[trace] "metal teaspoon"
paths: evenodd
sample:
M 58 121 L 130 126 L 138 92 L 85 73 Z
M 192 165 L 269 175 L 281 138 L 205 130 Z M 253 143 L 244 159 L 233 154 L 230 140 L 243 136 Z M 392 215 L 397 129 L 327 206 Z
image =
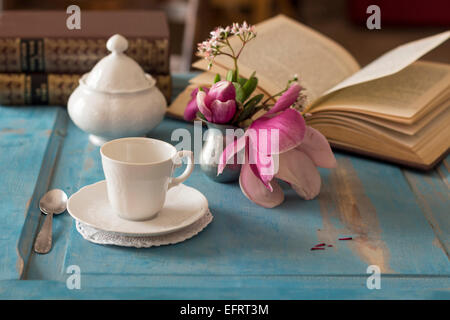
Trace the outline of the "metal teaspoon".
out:
M 64 191 L 60 189 L 49 190 L 40 200 L 39 205 L 40 210 L 47 215 L 43 225 L 35 241 L 34 247 L 34 251 L 38 253 L 44 254 L 50 252 L 52 245 L 52 222 L 54 214 L 59 214 L 65 211 L 67 206 L 67 201 L 68 197 Z

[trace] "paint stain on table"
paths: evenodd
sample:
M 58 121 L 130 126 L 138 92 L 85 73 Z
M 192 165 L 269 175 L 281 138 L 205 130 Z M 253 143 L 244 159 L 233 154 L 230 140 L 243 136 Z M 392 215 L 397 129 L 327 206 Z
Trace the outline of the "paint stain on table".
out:
M 84 163 L 83 170 L 86 171 L 90 170 L 94 165 L 94 161 L 93 159 L 88 157 L 88 159 L 87 157 Z
M 22 128 L 15 129 L 11 128 L 5 128 L 1 130 L 0 131 L 1 133 L 5 133 L 14 134 L 23 135 L 25 132 L 26 131 Z
M 383 273 L 392 273 L 389 263 L 389 250 L 384 242 L 381 238 L 381 230 L 378 219 L 376 209 L 364 191 L 364 187 L 358 177 L 357 173 L 350 160 L 346 158 L 340 158 L 338 162 L 337 168 L 331 171 L 328 183 L 324 184 L 319 200 L 323 223 L 323 228 L 317 231 L 319 241 L 336 245 L 336 240 L 340 238 L 344 235 L 352 235 L 352 241 L 339 241 L 339 245 L 347 245 L 363 261 L 369 265 L 378 265 Z M 342 226 L 336 227 L 336 222 Z

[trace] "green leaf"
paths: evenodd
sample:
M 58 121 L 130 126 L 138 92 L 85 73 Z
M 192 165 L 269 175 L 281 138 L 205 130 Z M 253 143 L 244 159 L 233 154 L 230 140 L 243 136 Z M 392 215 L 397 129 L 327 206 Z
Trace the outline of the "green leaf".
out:
M 243 121 L 251 117 L 258 111 L 257 104 L 261 101 L 264 96 L 263 94 L 260 94 L 253 97 L 244 105 L 244 109 L 243 110 L 239 115 L 239 116 L 236 121 L 238 123 Z
M 236 93 L 236 101 L 243 103 L 244 100 L 242 99 L 245 97 L 245 93 L 242 86 L 237 82 L 233 82 L 234 87 L 235 85 Z
M 246 102 L 244 106 L 244 109 L 251 105 L 256 105 L 263 99 L 264 95 L 265 94 L 260 94 L 256 95 Z
M 258 79 L 253 76 L 248 80 L 246 81 L 242 88 L 244 92 L 244 101 L 251 95 L 256 88 L 258 83 Z
M 220 74 L 216 74 L 216 75 L 214 79 L 214 83 L 216 83 L 220 81 L 221 81 L 221 77 Z
M 226 80 L 232 82 L 233 82 L 234 72 L 233 70 L 228 70 L 226 77 Z
M 247 80 L 246 78 L 241 77 L 238 79 L 238 83 L 242 86 L 244 85 Z
M 255 108 L 254 104 L 253 106 L 247 108 L 242 111 L 239 115 L 236 121 L 236 123 L 239 123 L 247 119 L 253 115 Z

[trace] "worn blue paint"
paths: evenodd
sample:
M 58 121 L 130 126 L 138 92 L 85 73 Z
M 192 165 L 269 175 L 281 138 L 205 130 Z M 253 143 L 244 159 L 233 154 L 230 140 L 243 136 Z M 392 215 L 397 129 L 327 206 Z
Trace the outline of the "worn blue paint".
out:
M 450 272 L 449 257 L 449 156 L 435 171 L 420 173 L 375 161 L 337 152 L 339 169 L 321 171 L 324 186 L 321 195 L 313 201 L 302 201 L 285 184 L 286 201 L 275 209 L 260 208 L 245 198 L 236 184 L 217 184 L 206 179 L 197 167 L 186 184 L 201 190 L 208 199 L 215 220 L 198 236 L 180 244 L 146 249 L 135 249 L 96 245 L 86 241 L 78 234 L 69 215 L 60 215 L 54 219 L 54 247 L 48 255 L 36 255 L 30 249 L 42 217 L 37 207 L 38 198 L 49 188 L 62 188 L 70 195 L 84 185 L 103 179 L 98 147 L 92 146 L 83 132 L 73 125 L 64 109 L 59 107 L 0 107 L 0 171 L 2 179 L 0 186 L 0 213 L 2 220 L 0 227 L 0 297 L 7 298 L 250 298 L 278 299 L 287 298 L 363 299 L 382 298 L 449 298 Z M 168 142 L 174 129 L 185 128 L 193 132 L 193 125 L 167 118 L 148 135 Z M 368 290 L 365 285 L 367 277 L 366 268 L 370 263 L 379 263 L 387 268 L 382 280 L 382 290 Z M 79 264 L 82 272 L 82 290 L 69 290 L 65 287 L 66 267 Z M 324 233 L 335 246 L 324 251 L 310 251 L 311 247 L 323 239 Z M 187 76 L 174 76 L 174 94 L 178 93 L 186 83 Z M 338 234 L 355 236 L 355 241 L 344 242 L 336 240 Z M 17 267 L 18 253 L 23 258 L 23 267 Z
M 450 299 L 450 294 L 448 289 L 442 287 L 443 278 L 389 278 L 384 281 L 381 290 L 367 290 L 364 278 L 325 277 L 249 278 L 244 282 L 237 278 L 196 277 L 197 285 L 185 284 L 188 277 L 172 279 L 170 285 L 158 286 L 149 281 L 140 279 L 139 284 L 130 283 L 125 287 L 123 277 L 121 281 L 111 284 L 105 281 L 104 286 L 92 286 L 87 283 L 82 283 L 80 290 L 68 290 L 63 282 L 30 280 L 26 281 L 0 281 L 0 297 L 7 299 L 22 297 L 34 299 L 175 299 L 234 299 L 238 298 L 255 299 Z M 224 281 L 231 284 L 225 286 Z

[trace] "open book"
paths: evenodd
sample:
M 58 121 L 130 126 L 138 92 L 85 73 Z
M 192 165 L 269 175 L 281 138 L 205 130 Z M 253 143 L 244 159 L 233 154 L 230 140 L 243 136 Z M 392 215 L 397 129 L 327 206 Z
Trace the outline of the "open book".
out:
M 248 78 L 254 70 L 259 80 L 258 91 L 270 96 L 282 90 L 289 79 L 298 74 L 308 96 L 307 123 L 324 134 L 333 146 L 390 161 L 428 170 L 449 151 L 450 143 L 450 65 L 416 60 L 445 41 L 450 37 L 450 31 L 402 45 L 386 53 L 362 69 L 348 51 L 330 39 L 290 18 L 281 15 L 256 25 L 257 38 L 248 43 L 239 60 L 240 75 Z M 233 61 L 225 56 L 217 56 L 212 68 L 207 70 L 207 60 L 199 60 L 192 66 L 207 71 L 191 79 L 191 83 L 169 107 L 169 114 L 181 118 L 194 87 L 211 85 L 216 72 L 225 77 L 227 69 L 233 69 Z M 231 39 L 232 45 L 238 45 L 238 39 Z

